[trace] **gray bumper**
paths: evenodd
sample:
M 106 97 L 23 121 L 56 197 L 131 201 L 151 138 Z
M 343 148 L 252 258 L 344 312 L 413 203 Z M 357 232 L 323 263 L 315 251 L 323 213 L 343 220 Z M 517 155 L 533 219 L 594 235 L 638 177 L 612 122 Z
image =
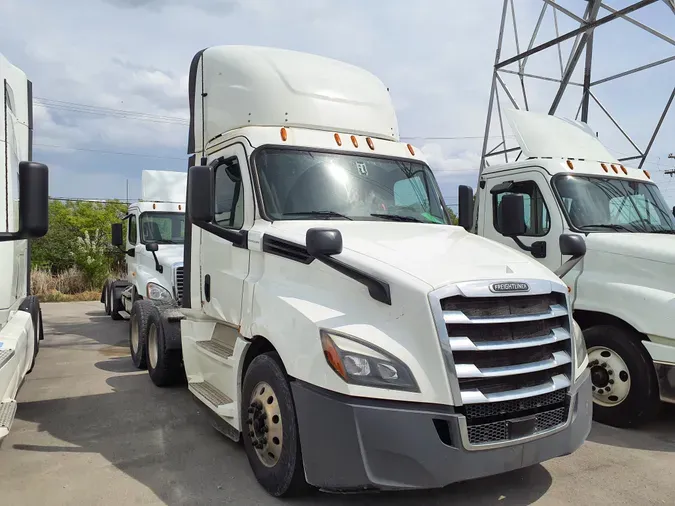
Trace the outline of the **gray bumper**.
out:
M 590 431 L 592 414 L 592 399 L 589 376 L 586 371 L 569 393 L 570 410 L 570 423 L 564 428 L 545 436 L 496 448 L 467 450 L 461 434 L 461 422 L 465 417 L 448 408 L 389 401 L 379 401 L 351 398 L 320 390 L 298 381 L 293 382 L 292 386 L 298 420 L 306 479 L 310 484 L 328 490 L 340 490 L 439 488 L 455 482 L 497 474 L 533 465 L 555 457 L 570 454 L 583 444 Z

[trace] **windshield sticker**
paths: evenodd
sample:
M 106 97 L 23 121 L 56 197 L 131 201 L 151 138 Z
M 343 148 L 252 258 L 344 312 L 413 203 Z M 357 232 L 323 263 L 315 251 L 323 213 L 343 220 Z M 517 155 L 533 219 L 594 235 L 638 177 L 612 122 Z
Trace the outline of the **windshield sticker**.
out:
M 356 166 L 359 173 L 360 174 L 364 176 L 366 176 L 368 175 L 368 171 L 365 162 L 356 162 Z

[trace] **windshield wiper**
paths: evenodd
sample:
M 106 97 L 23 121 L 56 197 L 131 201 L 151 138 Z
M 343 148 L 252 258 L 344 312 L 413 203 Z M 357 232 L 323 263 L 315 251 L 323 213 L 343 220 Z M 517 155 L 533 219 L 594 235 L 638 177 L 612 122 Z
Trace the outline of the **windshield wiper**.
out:
M 424 221 L 414 217 L 390 214 L 372 213 L 371 212 L 370 216 L 381 218 L 393 221 L 407 222 L 411 222 L 424 223 Z
M 664 234 L 675 234 L 675 230 L 667 229 L 663 229 L 659 230 L 654 230 L 649 233 Z
M 622 230 L 630 232 L 632 232 L 631 230 L 626 227 L 622 225 L 616 224 L 594 224 L 590 225 L 584 225 L 577 227 L 582 230 L 592 228 L 607 228 L 615 230 Z
M 352 218 L 340 213 L 333 211 L 327 210 L 325 211 L 309 211 L 299 212 L 283 213 L 283 216 L 305 215 L 314 216 L 319 216 L 328 218 L 333 217 L 337 217 L 352 221 Z

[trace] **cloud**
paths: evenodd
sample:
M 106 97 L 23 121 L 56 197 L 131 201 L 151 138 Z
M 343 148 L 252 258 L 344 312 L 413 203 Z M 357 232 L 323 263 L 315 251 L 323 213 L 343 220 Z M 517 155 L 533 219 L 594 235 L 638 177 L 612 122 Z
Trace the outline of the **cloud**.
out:
M 434 137 L 481 136 L 483 131 L 500 13 L 493 0 L 476 0 L 462 3 L 433 0 L 378 2 L 314 0 L 297 1 L 287 5 L 276 0 L 75 0 L 59 3 L 48 0 L 3 0 L 0 4 L 0 45 L 5 56 L 28 73 L 34 84 L 35 95 L 46 100 L 35 106 L 36 156 L 67 169 L 53 184 L 53 193 L 101 196 L 104 188 L 95 183 L 96 173 L 120 180 L 140 178 L 140 171 L 147 168 L 183 169 L 186 165 L 187 73 L 192 56 L 203 47 L 230 43 L 272 46 L 316 53 L 359 65 L 378 75 L 391 90 L 403 136 Z M 481 147 L 481 139 L 437 141 L 415 141 L 425 151 L 446 195 L 454 195 L 457 183 L 474 185 Z M 617 99 L 603 93 L 603 98 L 618 109 L 617 114 L 638 125 L 648 123 L 638 111 L 629 112 L 625 95 Z M 165 118 L 158 119 L 123 113 L 100 115 L 71 104 L 140 112 Z M 539 9 L 537 2 L 518 7 L 519 21 L 534 22 Z M 665 159 L 672 147 L 654 146 L 654 155 Z M 673 121 L 668 120 L 661 138 L 671 137 Z M 110 179 L 100 179 L 113 191 L 121 191 Z M 114 152 L 147 154 L 143 157 L 110 154 Z M 642 21 L 652 24 L 663 23 L 658 17 Z M 623 37 L 621 43 L 630 46 L 632 38 Z M 597 49 L 598 61 L 609 60 Z M 32 27 L 27 37 L 25 26 Z

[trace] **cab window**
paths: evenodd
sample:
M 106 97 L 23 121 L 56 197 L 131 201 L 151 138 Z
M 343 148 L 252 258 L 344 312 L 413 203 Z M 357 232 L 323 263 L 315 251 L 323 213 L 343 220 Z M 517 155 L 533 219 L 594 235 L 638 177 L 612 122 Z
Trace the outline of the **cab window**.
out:
M 233 163 L 220 165 L 216 170 L 215 175 L 215 223 L 225 228 L 242 229 L 244 222 L 244 210 L 243 187 L 240 166 L 237 161 Z
M 135 245 L 137 242 L 137 219 L 135 215 L 129 217 L 128 236 L 129 243 Z
M 521 195 L 523 197 L 524 215 L 526 230 L 524 236 L 539 237 L 545 236 L 550 231 L 550 216 L 542 194 L 537 185 L 533 180 L 514 183 L 509 190 L 493 196 L 493 223 L 496 230 L 501 233 L 502 229 L 497 211 L 504 195 L 511 194 Z

